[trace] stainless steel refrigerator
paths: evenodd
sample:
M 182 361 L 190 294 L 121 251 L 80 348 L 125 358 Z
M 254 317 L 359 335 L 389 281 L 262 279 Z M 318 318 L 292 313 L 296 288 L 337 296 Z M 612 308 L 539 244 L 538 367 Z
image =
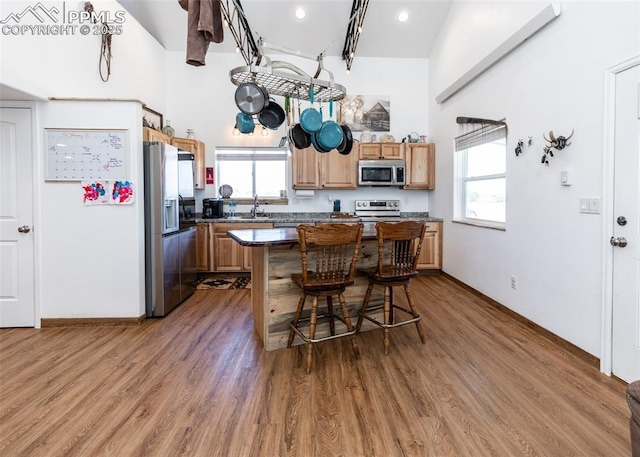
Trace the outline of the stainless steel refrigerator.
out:
M 145 241 L 146 313 L 148 317 L 164 316 L 172 310 L 193 293 L 196 279 L 195 242 L 195 227 L 180 228 L 179 211 L 178 151 L 176 147 L 158 142 L 145 142 L 143 150 L 144 156 L 144 187 Z

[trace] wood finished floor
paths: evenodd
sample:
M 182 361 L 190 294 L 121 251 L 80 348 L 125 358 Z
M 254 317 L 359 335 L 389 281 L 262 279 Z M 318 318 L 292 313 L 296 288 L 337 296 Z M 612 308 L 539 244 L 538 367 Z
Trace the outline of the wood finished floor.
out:
M 630 456 L 629 415 L 622 382 L 612 379 L 491 307 L 444 276 L 426 276 L 411 282 L 428 341 L 423 346 L 413 325 L 392 329 L 390 355 L 384 357 L 381 329 L 358 335 L 361 358 L 355 361 L 348 338 L 319 344 L 310 376 L 305 374 L 302 346 L 265 353 L 254 336 L 249 308 L 250 291 L 201 290 L 167 317 L 146 321 L 141 327 L 93 328 L 7 329 L 0 331 L 0 457 L 108 456 L 113 457 L 144 456 L 382 456 Z

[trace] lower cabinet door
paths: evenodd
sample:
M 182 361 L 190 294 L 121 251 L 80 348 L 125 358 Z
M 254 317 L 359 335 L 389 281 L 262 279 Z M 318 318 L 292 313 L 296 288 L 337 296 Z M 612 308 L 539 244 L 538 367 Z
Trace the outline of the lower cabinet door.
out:
M 196 227 L 196 270 L 206 272 L 212 269 L 210 252 L 209 231 L 209 223 L 198 223 Z
M 442 269 L 442 246 L 441 229 L 440 231 L 441 224 L 437 222 L 433 223 L 428 223 L 427 230 L 424 237 L 418 264 L 418 269 Z
M 239 271 L 243 269 L 243 265 L 244 259 L 242 246 L 225 234 L 215 234 L 215 271 Z

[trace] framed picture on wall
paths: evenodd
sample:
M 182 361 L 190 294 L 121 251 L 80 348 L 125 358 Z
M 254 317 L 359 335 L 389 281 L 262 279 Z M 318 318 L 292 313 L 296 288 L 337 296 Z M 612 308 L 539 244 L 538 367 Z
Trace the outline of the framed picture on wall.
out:
M 144 127 L 149 127 L 159 131 L 161 131 L 163 126 L 163 115 L 143 105 L 143 116 L 142 123 Z
M 391 115 L 390 106 L 390 96 L 385 96 L 354 95 L 345 97 L 342 101 L 342 121 L 353 131 L 361 131 L 370 130 L 376 132 L 386 132 L 390 131 L 390 119 Z

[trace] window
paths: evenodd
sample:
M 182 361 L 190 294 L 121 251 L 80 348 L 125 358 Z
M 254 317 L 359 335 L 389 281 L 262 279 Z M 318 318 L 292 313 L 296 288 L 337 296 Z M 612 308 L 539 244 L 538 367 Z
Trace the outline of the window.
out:
M 221 184 L 229 184 L 233 189 L 232 199 L 252 199 L 256 194 L 262 199 L 280 199 L 281 191 L 287 189 L 287 164 L 288 148 L 245 148 L 241 147 L 235 148 L 229 147 L 227 148 L 216 148 L 217 182 Z
M 485 126 L 455 138 L 455 178 L 456 188 L 454 194 L 454 220 L 473 224 L 499 228 L 504 228 L 506 220 L 506 137 L 507 129 L 506 124 Z

